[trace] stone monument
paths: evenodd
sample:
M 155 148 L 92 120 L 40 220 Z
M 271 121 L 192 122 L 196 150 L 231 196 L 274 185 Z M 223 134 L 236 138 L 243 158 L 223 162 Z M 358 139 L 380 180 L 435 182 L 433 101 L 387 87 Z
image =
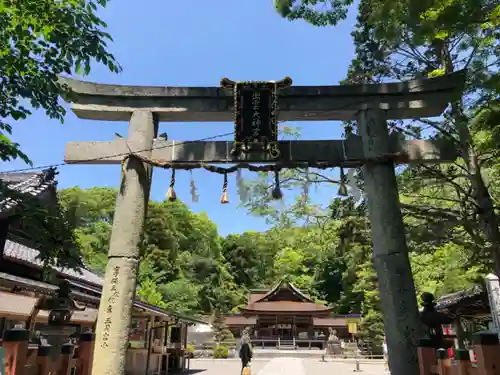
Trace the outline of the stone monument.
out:
M 341 353 L 341 343 L 337 335 L 337 331 L 331 328 L 329 328 L 329 334 L 327 342 L 326 353 L 327 355 L 335 357 L 336 355 L 340 355 Z

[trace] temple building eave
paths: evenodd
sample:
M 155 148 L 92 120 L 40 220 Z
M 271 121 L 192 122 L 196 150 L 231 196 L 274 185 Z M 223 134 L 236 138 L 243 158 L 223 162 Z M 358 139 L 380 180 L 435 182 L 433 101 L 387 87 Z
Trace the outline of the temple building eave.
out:
M 275 310 L 258 310 L 254 309 L 240 308 L 241 314 L 245 316 L 268 315 L 274 315 L 278 314 L 279 315 L 283 314 L 290 315 L 299 315 L 316 316 L 320 317 L 321 316 L 329 316 L 331 309 L 319 310 L 309 310 L 299 311 L 291 309 Z

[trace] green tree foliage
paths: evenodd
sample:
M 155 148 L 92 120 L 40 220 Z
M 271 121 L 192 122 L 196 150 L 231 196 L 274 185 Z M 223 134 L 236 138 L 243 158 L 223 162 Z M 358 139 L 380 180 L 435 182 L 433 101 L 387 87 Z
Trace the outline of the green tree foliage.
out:
M 357 7 L 357 22 L 353 34 L 356 55 L 348 70 L 345 83 L 374 83 L 437 76 L 466 69 L 467 79 L 461 96 L 454 100 L 441 118 L 390 122 L 390 129 L 411 138 L 430 137 L 447 139 L 455 143 L 462 156 L 452 165 L 420 166 L 399 170 L 399 185 L 415 282 L 418 292 L 429 291 L 440 295 L 467 287 L 493 268 L 500 272 L 500 241 L 498 215 L 498 134 L 500 78 L 498 68 L 500 60 L 499 38 L 500 7 L 497 1 L 434 0 L 430 1 L 402 0 L 389 2 L 378 0 L 361 0 Z M 368 258 L 359 261 L 357 268 L 344 264 L 347 254 L 341 257 L 337 270 L 325 269 L 322 278 L 330 274 L 338 296 L 342 288 L 342 281 L 353 277 L 354 292 L 363 293 L 362 310 L 364 317 L 361 334 L 380 338 L 380 319 L 375 274 Z M 338 20 L 314 22 L 315 17 L 322 17 L 319 11 L 313 16 L 295 13 L 291 16 L 294 3 L 286 2 L 278 11 L 285 17 L 291 19 L 301 18 L 316 26 L 335 25 Z M 341 227 L 357 239 L 348 242 L 353 255 L 361 248 L 360 235 L 369 241 L 369 231 L 364 236 L 362 228 L 343 218 Z M 304 220 L 309 214 L 308 209 L 292 210 L 293 206 L 279 211 L 286 216 L 281 222 L 290 221 L 291 214 L 299 212 Z M 255 213 L 267 212 L 252 203 L 262 201 L 265 209 L 271 204 L 266 197 L 261 196 L 246 204 Z M 293 172 L 290 188 L 294 190 L 293 181 L 303 180 L 304 173 Z M 255 181 L 249 186 L 258 194 L 263 181 Z M 355 124 L 346 123 L 346 133 L 356 132 Z M 334 202 L 331 207 L 335 217 L 341 204 Z M 328 176 L 310 183 L 330 182 Z M 348 274 L 343 277 L 338 275 L 347 270 Z M 362 173 L 359 180 L 362 187 Z
M 241 235 L 230 235 L 222 241 L 222 247 L 223 255 L 227 263 L 227 268 L 233 277 L 236 284 L 247 289 L 264 287 L 269 280 L 273 278 L 274 269 L 270 266 L 273 262 L 274 257 L 279 249 L 279 244 L 271 238 L 266 237 L 257 232 L 247 232 Z
M 144 236 L 140 246 L 141 261 L 138 277 L 138 296 L 147 302 L 180 312 L 189 313 L 211 312 L 216 307 L 226 312 L 239 303 L 242 297 L 230 273 L 223 257 L 221 239 L 213 222 L 204 214 L 194 214 L 181 202 L 150 202 Z M 104 273 L 107 260 L 108 245 L 111 232 L 114 208 L 117 190 L 108 188 L 95 188 L 84 190 L 76 187 L 59 191 L 60 201 L 68 221 L 72 223 L 75 235 L 87 266 L 99 273 Z
M 456 163 L 443 166 L 423 166 L 398 169 L 398 180 L 412 268 L 417 294 L 430 291 L 439 296 L 471 286 L 494 267 L 500 243 L 498 233 L 497 210 L 500 193 L 498 158 L 499 81 L 498 76 L 498 4 L 490 1 L 429 1 L 399 0 L 395 2 L 376 0 L 360 0 L 357 22 L 353 35 L 357 54 L 346 74 L 346 83 L 368 83 L 426 77 L 468 69 L 468 79 L 461 96 L 451 104 L 442 118 L 390 122 L 390 129 L 412 137 L 447 138 L 455 142 L 462 155 Z M 379 347 L 384 334 L 377 275 L 374 268 L 370 227 L 364 201 L 334 198 L 337 180 L 331 173 L 312 169 L 284 170 L 280 175 L 280 187 L 290 199 L 278 202 L 271 199 L 269 192 L 275 187 L 270 176 L 262 172 L 255 180 L 246 181 L 247 200 L 242 203 L 253 214 L 265 218 L 273 227 L 265 233 L 251 232 L 220 238 L 215 225 L 203 214 L 194 214 L 181 202 L 150 202 L 145 232 L 141 247 L 138 295 L 148 302 L 188 313 L 204 313 L 212 316 L 219 342 L 224 342 L 225 329 L 222 315 L 244 303 L 249 289 L 267 287 L 284 278 L 308 291 L 313 299 L 327 303 L 338 314 L 363 314 L 359 335 L 375 347 Z M 74 232 L 87 263 L 95 269 L 104 269 L 116 191 L 96 188 L 87 190 L 69 189 L 60 193 L 67 219 L 77 227 Z M 302 19 L 316 26 L 334 25 L 343 18 L 351 1 L 275 1 L 276 9 L 289 20 Z M 317 184 L 333 185 L 332 200 L 313 205 L 308 191 Z M 356 132 L 355 124 L 348 123 L 345 133 Z M 358 170 L 357 179 L 362 188 L 362 173 Z M 298 136 L 292 131 L 285 129 L 288 135 Z
M 390 79 L 407 79 L 451 73 L 463 69 L 467 70 L 468 78 L 461 97 L 452 102 L 441 119 L 420 119 L 410 122 L 395 122 L 391 124 L 393 128 L 417 139 L 425 132 L 436 138 L 445 138 L 456 143 L 456 147 L 461 151 L 461 157 L 455 164 L 444 166 L 423 166 L 406 170 L 403 176 L 407 183 L 402 185 L 405 194 L 415 198 L 415 202 L 426 202 L 426 206 L 413 205 L 408 212 L 431 215 L 447 220 L 453 218 L 453 222 L 462 226 L 480 247 L 486 250 L 495 265 L 496 271 L 500 272 L 500 236 L 495 191 L 491 190 L 485 178 L 496 169 L 497 146 L 489 142 L 495 135 L 496 104 L 498 100 L 498 67 L 499 59 L 498 4 L 490 1 L 436 1 L 430 2 L 402 1 L 389 4 L 379 1 L 365 0 L 360 2 L 357 27 L 353 34 L 358 54 L 348 74 L 348 81 L 380 82 Z
M 224 321 L 224 317 L 220 309 L 215 309 L 211 318 L 211 323 L 214 333 L 214 341 L 217 346 L 224 344 L 234 343 L 234 337 L 231 331 L 226 326 Z
M 348 6 L 352 4 L 354 0 L 274 0 L 274 5 L 276 10 L 281 16 L 291 20 L 303 19 L 308 22 L 316 26 L 320 26 L 335 25 L 340 21 L 345 19 L 347 15 Z
M 194 214 L 181 202 L 150 202 L 145 234 L 140 246 L 141 254 L 137 294 L 142 300 L 164 308 L 187 314 L 210 314 L 220 342 L 231 340 L 231 336 L 224 324 L 223 315 L 245 302 L 249 289 L 269 287 L 284 278 L 309 293 L 313 299 L 330 305 L 337 314 L 364 314 L 359 330 L 361 337 L 375 349 L 380 346 L 383 335 L 383 326 L 376 273 L 373 266 L 370 228 L 364 204 L 358 205 L 351 199 L 336 198 L 322 212 L 316 223 L 293 225 L 293 219 L 287 227 L 278 226 L 264 233 L 250 232 L 221 238 L 217 233 L 217 229 L 205 214 Z M 445 227 L 440 234 L 417 229 L 428 224 L 438 227 L 429 217 L 406 216 L 411 259 L 417 292 L 429 291 L 440 295 L 471 286 L 488 270 L 487 264 L 479 260 L 467 232 L 459 227 L 450 229 Z M 96 188 L 85 190 L 73 188 L 60 191 L 60 200 L 69 221 L 76 225 L 75 234 L 84 255 L 85 263 L 95 270 L 102 271 L 106 263 L 106 255 L 116 191 L 108 188 Z M 290 214 L 301 220 L 299 212 L 306 216 L 311 212 L 307 208 Z M 405 202 L 412 198 L 401 196 Z
M 32 109 L 42 108 L 50 118 L 55 118 L 63 121 L 65 110 L 59 100 L 60 96 L 69 96 L 68 88 L 59 79 L 59 75 L 77 73 L 89 74 L 92 60 L 106 65 L 112 72 L 119 72 L 121 68 L 107 49 L 106 43 L 112 39 L 105 31 L 106 25 L 97 15 L 98 8 L 106 6 L 107 0 L 29 0 L 21 2 L 9 0 L 0 0 L 0 78 L 1 82 L 0 117 L 0 158 L 5 161 L 21 157 L 25 162 L 30 162 L 28 156 L 21 151 L 18 144 L 9 139 L 12 129 L 12 122 L 24 119 L 31 114 Z

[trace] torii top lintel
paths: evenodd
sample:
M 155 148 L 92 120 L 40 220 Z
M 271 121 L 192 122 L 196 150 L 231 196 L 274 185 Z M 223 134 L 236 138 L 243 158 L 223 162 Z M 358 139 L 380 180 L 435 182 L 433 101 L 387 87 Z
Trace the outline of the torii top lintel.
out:
M 279 92 L 280 121 L 314 121 L 353 120 L 359 110 L 370 108 L 378 108 L 386 111 L 388 119 L 420 118 L 438 116 L 442 113 L 449 103 L 461 96 L 466 76 L 466 71 L 460 71 L 455 73 L 430 79 L 423 79 L 392 83 L 325 86 L 293 86 Z M 75 93 L 71 108 L 78 117 L 86 119 L 116 121 L 128 121 L 132 112 L 138 109 L 148 109 L 157 114 L 159 121 L 170 122 L 233 122 L 233 94 L 231 90 L 215 87 L 130 86 L 93 83 L 67 78 L 61 78 Z

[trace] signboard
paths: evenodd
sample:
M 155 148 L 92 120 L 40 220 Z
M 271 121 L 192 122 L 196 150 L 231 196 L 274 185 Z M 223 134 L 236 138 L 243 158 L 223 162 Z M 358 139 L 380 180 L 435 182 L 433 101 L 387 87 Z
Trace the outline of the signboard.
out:
M 273 158 L 279 158 L 278 137 L 278 91 L 283 88 L 289 87 L 293 81 L 287 77 L 280 81 L 260 81 L 238 82 L 232 81 L 226 78 L 221 79 L 221 87 L 232 89 L 234 97 L 235 135 L 234 139 L 235 143 L 232 152 L 233 155 L 238 155 L 242 153 L 259 152 L 264 152 L 268 154 Z
M 0 347 L 0 375 L 6 375 L 6 366 L 5 349 L 1 347 Z
M 357 332 L 357 324 L 355 323 L 348 323 L 348 332 L 352 334 L 356 334 Z

